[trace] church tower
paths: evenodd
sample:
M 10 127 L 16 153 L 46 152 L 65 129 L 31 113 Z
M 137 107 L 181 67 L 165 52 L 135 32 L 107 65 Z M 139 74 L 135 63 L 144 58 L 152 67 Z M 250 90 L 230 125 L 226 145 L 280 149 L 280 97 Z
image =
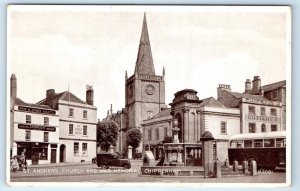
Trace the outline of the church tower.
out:
M 146 15 L 144 14 L 142 30 L 137 57 L 134 74 L 128 78 L 126 70 L 125 75 L 125 105 L 128 117 L 127 128 L 130 129 L 135 127 L 139 127 L 143 120 L 150 118 L 155 115 L 159 113 L 161 109 L 165 104 L 165 95 L 164 68 L 161 76 L 155 75 L 155 71 L 153 62 L 151 49 L 148 31 L 147 26 Z

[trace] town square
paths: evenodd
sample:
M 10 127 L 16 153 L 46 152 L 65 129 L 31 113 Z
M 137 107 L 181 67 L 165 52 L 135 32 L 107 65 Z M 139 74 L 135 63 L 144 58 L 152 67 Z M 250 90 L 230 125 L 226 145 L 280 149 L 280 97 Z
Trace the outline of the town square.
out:
M 138 8 L 127 12 L 117 6 L 108 11 L 106 6 L 56 6 L 52 7 L 12 6 L 9 10 L 9 59 L 11 63 L 9 71 L 9 108 L 10 122 L 8 127 L 9 133 L 9 182 L 143 182 L 222 183 L 280 183 L 285 186 L 290 183 L 290 106 L 290 47 L 288 43 L 290 36 L 290 9 L 284 6 L 264 8 L 250 7 L 188 7 L 188 12 L 176 10 L 170 7 L 142 9 Z M 32 50 L 23 49 L 32 41 Z M 162 63 L 163 58 L 169 59 L 167 63 Z M 43 9 L 46 13 L 35 8 Z M 272 30 L 266 26 L 273 26 Z M 271 54 L 275 57 L 266 56 Z

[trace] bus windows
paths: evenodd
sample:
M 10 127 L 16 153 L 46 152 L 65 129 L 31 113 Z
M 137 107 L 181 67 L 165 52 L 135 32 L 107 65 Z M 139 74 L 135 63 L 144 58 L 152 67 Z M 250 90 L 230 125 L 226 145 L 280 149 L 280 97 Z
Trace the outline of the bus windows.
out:
M 276 141 L 276 147 L 286 147 L 285 143 L 285 139 L 283 138 L 277 138 Z
M 274 139 L 264 139 L 264 147 L 274 147 L 275 146 L 274 141 Z
M 244 140 L 244 147 L 247 148 L 252 148 L 252 140 Z
M 263 147 L 263 140 L 261 139 L 258 139 L 254 140 L 254 147 Z
M 233 148 L 243 148 L 243 141 L 231 141 L 230 147 Z

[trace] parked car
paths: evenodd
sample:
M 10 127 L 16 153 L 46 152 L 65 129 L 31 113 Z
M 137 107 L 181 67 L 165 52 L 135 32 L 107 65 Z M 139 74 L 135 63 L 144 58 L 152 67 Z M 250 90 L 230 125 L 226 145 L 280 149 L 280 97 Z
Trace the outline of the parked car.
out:
M 107 169 L 112 166 L 119 167 L 123 167 L 125 169 L 129 169 L 131 168 L 131 164 L 129 160 L 127 159 L 122 159 L 118 154 L 114 153 L 98 153 L 97 156 L 97 166 L 103 169 Z

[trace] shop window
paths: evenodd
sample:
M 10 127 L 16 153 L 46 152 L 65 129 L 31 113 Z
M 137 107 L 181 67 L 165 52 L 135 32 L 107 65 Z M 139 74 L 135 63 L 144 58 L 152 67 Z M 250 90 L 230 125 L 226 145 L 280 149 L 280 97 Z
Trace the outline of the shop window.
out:
M 49 117 L 44 117 L 44 125 L 49 125 Z
M 249 115 L 255 115 L 255 107 L 253 106 L 249 106 L 248 108 L 249 112 L 248 110 Z
M 31 131 L 27 130 L 25 132 L 25 139 L 26 141 L 30 141 L 31 139 Z
M 27 159 L 31 159 L 32 152 L 30 151 L 32 151 L 31 146 L 27 145 L 19 144 L 17 150 L 17 154 L 20 155 L 24 154 L 26 158 Z
M 266 132 L 266 126 L 267 125 L 263 124 L 261 126 L 261 132 Z
M 157 127 L 156 132 L 156 140 L 159 140 L 159 129 Z
M 79 143 L 78 142 L 74 142 L 74 155 L 78 155 L 79 153 Z
M 255 123 L 249 123 L 249 133 L 255 133 L 256 132 L 255 127 Z
M 227 126 L 226 122 L 221 122 L 221 134 L 227 134 Z
M 86 119 L 87 119 L 87 110 L 83 110 L 83 118 Z
M 152 132 L 150 128 L 148 131 L 148 139 L 149 141 L 152 140 Z
M 49 132 L 44 132 L 44 142 L 48 142 L 49 140 Z
M 277 116 L 277 110 L 275 108 L 271 108 L 271 116 Z
M 265 107 L 261 107 L 261 115 L 264 116 L 265 116 Z
M 69 117 L 74 117 L 74 109 L 73 108 L 69 108 Z
M 31 115 L 26 115 L 26 123 L 31 123 Z
M 83 135 L 85 135 L 86 137 L 87 133 L 87 126 L 83 126 Z
M 277 125 L 271 125 L 271 131 L 277 131 Z
M 82 143 L 82 152 L 83 156 L 87 156 L 87 152 L 88 154 L 87 149 L 87 143 Z
M 47 160 L 48 156 L 48 153 L 47 150 L 48 152 L 47 148 L 39 148 L 39 159 L 42 160 Z
M 69 124 L 69 134 L 73 135 L 71 134 L 75 133 L 73 131 L 73 124 Z

